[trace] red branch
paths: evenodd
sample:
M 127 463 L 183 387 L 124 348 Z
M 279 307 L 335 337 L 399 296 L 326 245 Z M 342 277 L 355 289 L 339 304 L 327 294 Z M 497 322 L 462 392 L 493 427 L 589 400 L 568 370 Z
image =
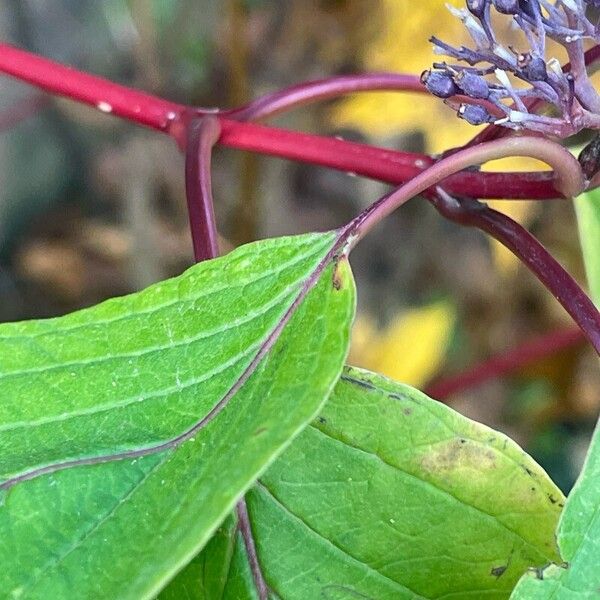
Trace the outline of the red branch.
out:
M 61 95 L 130 121 L 171 135 L 182 148 L 186 147 L 187 126 L 195 117 L 213 112 L 172 102 L 100 78 L 5 44 L 0 44 L 0 71 L 57 95 Z M 400 184 L 413 177 L 430 164 L 431 159 L 425 155 L 396 151 L 319 136 L 300 133 L 219 117 L 223 132 L 220 143 L 227 146 L 334 168 L 394 184 Z M 449 179 L 446 187 L 450 193 L 482 198 L 547 199 L 561 196 L 553 187 L 551 172 L 517 173 L 481 173 L 474 171 L 465 171 Z
M 77 70 L 59 63 L 16 48 L 7 44 L 0 44 L 0 71 L 12 76 L 21 81 L 29 83 L 52 94 L 66 97 L 95 107 L 103 111 L 136 123 L 162 131 L 167 131 L 171 122 L 180 116 L 187 108 L 181 105 L 167 101 L 134 89 L 129 88 Z
M 468 370 L 433 383 L 426 390 L 427 394 L 439 400 L 443 400 L 451 396 L 511 373 L 583 342 L 585 338 L 580 330 L 571 328 L 552 332 L 528 341 L 504 354 L 496 356 Z
M 263 125 L 221 119 L 222 131 L 220 143 L 226 146 L 328 167 L 398 185 L 408 181 L 433 164 L 431 157 L 423 154 L 401 152 L 338 139 L 290 131 Z M 543 199 L 556 198 L 562 195 L 554 188 L 552 171 L 525 173 L 498 173 L 471 171 L 464 171 L 448 179 L 444 184 L 445 189 L 454 194 L 482 198 Z

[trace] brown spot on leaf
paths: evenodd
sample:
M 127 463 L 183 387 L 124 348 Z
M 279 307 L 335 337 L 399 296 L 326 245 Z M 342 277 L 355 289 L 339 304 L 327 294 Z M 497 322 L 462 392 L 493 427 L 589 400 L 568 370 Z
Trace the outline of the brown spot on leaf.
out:
M 340 272 L 340 267 L 344 258 L 336 258 L 335 261 L 332 278 L 332 284 L 333 288 L 337 291 L 341 290 L 343 286 L 343 276 Z
M 369 390 L 374 390 L 376 389 L 375 385 L 368 381 L 362 380 L 352 376 L 348 375 L 343 375 L 339 378 L 344 381 Z
M 335 270 L 334 273 L 332 282 L 333 288 L 337 291 L 341 290 L 342 285 L 341 281 L 337 276 L 337 270 Z
M 491 570 L 491 575 L 497 578 L 501 577 L 505 572 L 507 569 L 507 565 L 502 565 L 504 566 L 493 567 Z

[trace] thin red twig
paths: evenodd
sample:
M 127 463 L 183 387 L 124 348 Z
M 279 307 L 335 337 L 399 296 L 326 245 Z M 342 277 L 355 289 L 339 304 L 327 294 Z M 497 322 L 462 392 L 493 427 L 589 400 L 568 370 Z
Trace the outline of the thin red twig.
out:
M 231 119 L 246 121 L 257 121 L 272 117 L 280 113 L 305 105 L 353 93 L 368 91 L 395 91 L 410 92 L 430 95 L 421 81 L 419 76 L 408 74 L 381 72 L 339 76 L 305 82 L 267 94 L 255 100 L 244 106 L 230 110 L 219 111 L 221 115 Z M 490 102 L 477 100 L 458 94 L 451 99 L 458 103 L 476 103 L 484 105 L 491 114 L 503 115 L 496 105 Z
M 523 263 L 554 296 L 582 330 L 596 351 L 600 356 L 600 311 L 573 278 L 532 234 L 518 223 L 506 215 L 492 209 L 476 200 L 465 198 L 453 198 L 439 187 L 436 194 L 429 199 L 439 212 L 447 218 L 463 225 L 477 228 L 487 233 L 500 242 L 520 259 Z
M 212 190 L 211 165 L 212 150 L 220 135 L 220 122 L 214 117 L 208 116 L 199 118 L 190 124 L 190 129 L 187 141 L 185 173 L 186 191 L 188 210 L 195 260 L 198 262 L 217 257 L 219 252 L 217 230 L 215 220 Z
M 583 343 L 585 339 L 580 329 L 576 328 L 570 328 L 551 332 L 527 341 L 521 345 L 506 352 L 493 357 L 486 361 L 460 373 L 432 383 L 425 391 L 429 395 L 439 400 L 444 400 L 451 396 L 476 387 L 488 381 L 493 380 L 512 373 L 527 366 L 538 362 L 548 357 Z

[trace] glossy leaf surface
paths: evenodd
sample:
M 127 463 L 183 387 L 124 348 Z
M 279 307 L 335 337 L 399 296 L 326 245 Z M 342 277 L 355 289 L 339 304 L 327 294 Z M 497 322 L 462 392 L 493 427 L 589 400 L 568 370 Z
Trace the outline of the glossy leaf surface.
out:
M 332 233 L 271 240 L 246 246 L 223 258 L 198 265 L 180 277 L 137 293 L 61 319 L 0 326 L 1 363 L 0 372 L 0 454 L 2 478 L 14 485 L 4 491 L 0 512 L 0 590 L 10 598 L 150 598 L 203 546 L 243 492 L 317 412 L 337 381 L 347 351 L 349 330 L 354 310 L 354 286 L 347 262 L 330 260 L 337 239 Z M 158 443 L 165 449 L 126 459 L 56 470 L 64 461 L 114 459 L 126 452 L 149 449 Z M 222 408 L 205 426 L 192 430 L 219 402 Z M 34 475 L 47 464 L 52 472 L 22 482 L 9 477 Z M 175 442 L 186 431 L 193 433 Z

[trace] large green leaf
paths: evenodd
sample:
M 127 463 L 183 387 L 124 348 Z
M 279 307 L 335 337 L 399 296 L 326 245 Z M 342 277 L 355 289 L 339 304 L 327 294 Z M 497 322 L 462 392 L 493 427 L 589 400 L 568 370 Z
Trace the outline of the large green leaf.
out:
M 515 600 L 541 600 L 550 599 L 559 600 L 568 599 L 579 600 L 600 598 L 600 429 L 597 425 L 582 473 L 569 496 L 558 526 L 557 538 L 564 564 L 560 565 L 553 564 L 548 566 L 541 563 L 539 568 L 533 568 L 522 578 L 511 597 Z
M 592 296 L 597 304 L 600 304 L 600 189 L 596 189 L 585 193 L 575 199 L 575 204 L 581 244 L 583 252 L 589 286 Z
M 522 578 L 511 597 L 515 600 L 574 599 L 591 599 L 600 598 L 600 426 L 597 425 L 580 478 L 569 495 L 557 529 L 557 540 L 564 563 L 547 565 L 538 563 L 538 567 L 533 568 Z M 590 290 L 596 303 L 600 305 L 600 190 L 596 189 L 581 195 L 575 201 L 581 241 Z
M 329 599 L 474 598 L 507 598 L 516 582 L 530 564 L 558 560 L 554 532 L 564 498 L 542 469 L 506 436 L 467 419 L 412 388 L 357 369 L 347 369 L 320 415 L 268 470 L 246 496 L 259 562 L 273 598 L 290 599 L 325 598 Z M 229 526 L 165 591 L 162 600 L 179 597 L 201 600 L 257 598 L 246 549 L 238 529 Z
M 204 544 L 247 487 L 319 410 L 337 380 L 347 351 L 349 328 L 354 308 L 354 287 L 346 260 L 335 260 L 336 234 L 317 234 L 262 242 L 244 247 L 226 257 L 198 265 L 182 276 L 133 295 L 60 319 L 0 326 L 0 472 L 6 488 L 0 512 L 0 598 L 148 598 L 158 591 Z M 89 462 L 97 464 L 56 469 Z

